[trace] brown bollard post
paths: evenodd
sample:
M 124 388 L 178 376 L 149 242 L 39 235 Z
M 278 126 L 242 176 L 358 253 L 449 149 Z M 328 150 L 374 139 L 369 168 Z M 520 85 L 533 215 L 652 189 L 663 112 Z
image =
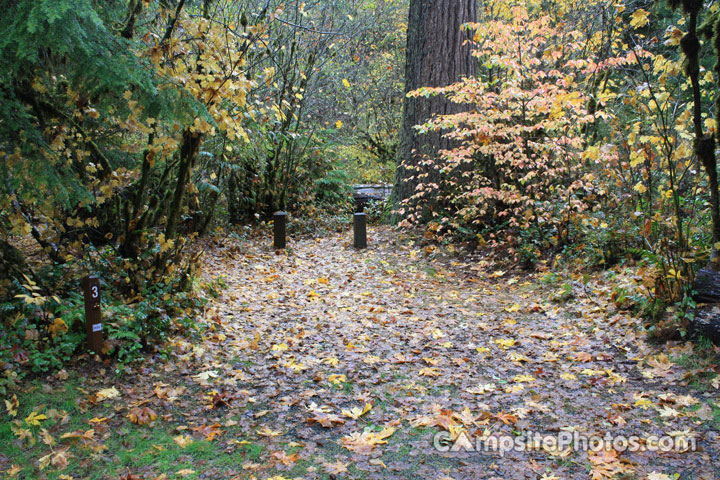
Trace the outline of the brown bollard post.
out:
M 97 276 L 91 275 L 84 278 L 82 282 L 84 290 L 86 323 L 86 332 L 89 349 L 98 354 L 102 354 L 103 344 L 102 322 L 101 311 L 100 282 Z
M 286 246 L 286 221 L 287 213 L 282 211 L 274 212 L 274 249 L 284 249 Z
M 354 247 L 360 249 L 367 248 L 366 220 L 366 213 L 355 213 L 353 225 L 354 225 Z

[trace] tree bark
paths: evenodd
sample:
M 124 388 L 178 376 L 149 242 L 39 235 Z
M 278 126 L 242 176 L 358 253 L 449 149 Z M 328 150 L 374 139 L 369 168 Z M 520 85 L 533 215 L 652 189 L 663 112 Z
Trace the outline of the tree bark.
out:
M 23 253 L 4 239 L 0 239 L 0 279 L 19 278 L 26 268 L 26 265 Z
M 476 65 L 471 53 L 471 46 L 468 41 L 472 38 L 472 33 L 460 29 L 463 24 L 477 21 L 477 2 L 473 0 L 410 0 L 406 55 L 405 94 L 421 87 L 439 87 L 449 85 L 476 72 Z M 433 180 L 434 172 L 424 159 L 434 159 L 439 150 L 451 148 L 450 144 L 439 131 L 420 134 L 412 127 L 425 122 L 433 116 L 460 112 L 464 107 L 450 102 L 442 96 L 409 98 L 404 99 L 402 123 L 398 148 L 396 177 L 393 195 L 395 203 L 399 204 L 413 195 L 419 183 Z
M 701 46 L 697 34 L 697 27 L 698 15 L 702 7 L 702 2 L 689 5 L 691 9 L 684 8 L 688 22 L 688 32 L 682 37 L 680 45 L 685 58 L 685 72 L 691 81 L 693 104 L 694 148 L 695 152 L 706 172 L 710 197 L 710 203 L 712 226 L 712 245 L 710 262 L 697 275 L 693 288 L 696 292 L 694 297 L 700 301 L 720 301 L 718 282 L 720 278 L 718 252 L 716 246 L 720 241 L 720 197 L 718 186 L 717 161 L 715 151 L 716 146 L 715 139 L 712 135 L 706 135 L 703 130 L 700 80 L 700 59 L 699 54 Z
M 168 239 L 174 238 L 176 233 L 178 220 L 181 209 L 186 186 L 190 179 L 190 173 L 197 157 L 202 140 L 201 134 L 191 132 L 189 129 L 184 131 L 180 155 L 180 162 L 176 186 L 172 200 L 165 230 L 165 237 Z

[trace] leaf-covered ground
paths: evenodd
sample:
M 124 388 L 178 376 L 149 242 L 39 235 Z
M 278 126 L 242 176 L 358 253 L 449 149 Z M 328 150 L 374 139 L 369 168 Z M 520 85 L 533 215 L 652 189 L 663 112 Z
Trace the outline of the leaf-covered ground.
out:
M 388 228 L 370 228 L 370 249 L 356 252 L 347 232 L 291 242 L 286 252 L 273 253 L 266 238 L 212 247 L 203 276 L 207 282 L 223 276 L 224 287 L 205 315 L 208 325 L 202 339 L 178 338 L 171 342 L 166 359 L 150 359 L 133 374 L 116 378 L 109 372 L 77 368 L 28 385 L 25 392 L 5 403 L 14 420 L 0 426 L 0 472 L 11 478 L 369 478 L 476 479 L 557 478 L 720 479 L 718 375 L 697 359 L 689 344 L 648 346 L 636 320 L 610 303 L 604 273 L 584 284 L 547 272 L 529 275 L 509 274 L 485 259 L 462 260 L 422 249 Z M 639 436 L 645 451 L 578 451 L 540 443 L 518 451 L 439 451 L 432 446 L 436 435 L 470 440 L 506 435 L 515 438 L 528 431 L 551 435 Z M 648 436 L 694 437 L 698 451 L 649 452 Z

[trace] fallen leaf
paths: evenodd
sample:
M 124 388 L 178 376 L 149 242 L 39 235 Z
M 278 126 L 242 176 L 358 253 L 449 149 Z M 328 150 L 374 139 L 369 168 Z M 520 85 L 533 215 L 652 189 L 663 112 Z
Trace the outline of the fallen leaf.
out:
M 37 412 L 33 411 L 29 416 L 25 418 L 25 422 L 29 425 L 35 426 L 39 426 L 41 423 L 41 421 L 47 420 L 47 416 L 43 414 L 38 414 Z
M 103 400 L 115 398 L 120 396 L 120 392 L 114 386 L 109 388 L 103 389 L 99 391 L 95 394 L 96 401 L 103 401 Z
M 127 415 L 131 422 L 140 425 L 145 425 L 149 424 L 157 419 L 157 415 L 153 410 L 148 407 L 133 407 Z
M 193 438 L 187 435 L 179 435 L 174 437 L 173 436 L 173 441 L 183 449 L 193 443 Z
M 349 410 L 342 410 L 341 414 L 345 416 L 349 417 L 353 419 L 357 419 L 363 415 L 371 410 L 372 406 L 370 403 L 366 403 L 363 408 L 358 407 L 354 407 Z

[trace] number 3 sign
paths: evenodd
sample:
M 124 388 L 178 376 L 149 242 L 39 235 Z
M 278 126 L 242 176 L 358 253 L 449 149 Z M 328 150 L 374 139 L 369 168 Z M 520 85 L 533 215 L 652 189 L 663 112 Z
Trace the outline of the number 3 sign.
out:
M 93 275 L 83 278 L 83 285 L 85 301 L 86 325 L 86 332 L 89 349 L 94 353 L 101 354 L 103 347 L 102 319 L 101 314 L 100 281 L 98 277 Z

